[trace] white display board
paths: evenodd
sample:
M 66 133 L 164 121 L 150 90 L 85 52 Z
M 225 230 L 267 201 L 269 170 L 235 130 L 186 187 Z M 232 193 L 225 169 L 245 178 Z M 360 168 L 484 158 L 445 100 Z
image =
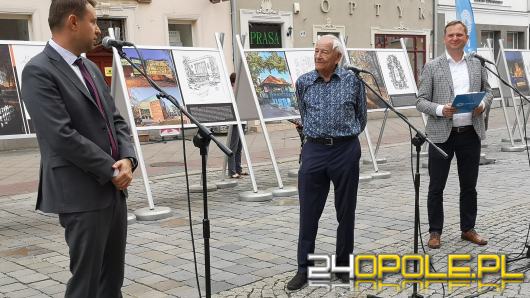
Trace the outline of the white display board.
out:
M 415 105 L 417 92 L 417 88 L 408 57 L 403 49 L 373 49 L 349 48 L 347 51 L 350 63 L 355 66 L 361 68 L 370 72 L 373 76 L 366 74 L 361 74 L 362 78 L 369 86 L 375 90 L 379 90 L 382 97 L 396 108 L 415 109 Z M 366 92 L 367 107 L 369 112 L 384 110 L 386 107 L 375 94 L 368 90 Z
M 35 137 L 33 125 L 24 105 L 23 100 L 20 95 L 21 91 L 21 78 L 23 69 L 29 60 L 41 52 L 44 48 L 45 44 L 41 42 L 5 41 L 0 41 L 0 139 L 10 139 Z
M 496 60 L 493 58 L 493 54 L 489 48 L 478 48 L 476 53 L 490 61 L 494 62 Z M 488 82 L 490 86 L 493 90 L 495 89 L 499 90 L 499 83 L 498 78 L 497 78 L 492 74 L 488 72 Z M 497 70 L 493 68 L 491 68 L 495 71 Z M 497 97 L 499 96 L 494 96 Z
M 377 51 L 376 54 L 387 90 L 389 95 L 413 94 L 417 93 L 414 87 L 415 84 L 413 75 L 408 69 L 407 64 L 409 63 L 408 58 L 402 51 Z
M 288 63 L 285 50 L 281 49 L 251 50 L 244 51 L 244 63 L 245 67 L 248 71 L 247 76 L 250 80 L 252 86 L 251 90 L 257 100 L 264 121 L 268 122 L 280 120 L 295 119 L 300 117 L 298 106 L 295 93 L 295 82 L 292 77 Z M 251 101 L 251 98 L 246 99 Z
M 221 54 L 217 49 L 181 48 L 182 49 L 172 51 L 178 76 L 180 89 L 182 93 L 187 110 L 199 120 L 204 123 L 218 122 L 230 122 L 235 121 L 234 112 L 231 98 L 229 92 L 230 84 L 223 72 Z
M 285 53 L 292 80 L 295 84 L 299 77 L 305 73 L 309 72 L 315 69 L 314 58 L 314 49 L 297 49 L 295 50 L 286 50 Z
M 144 59 L 147 73 L 163 90 L 175 98 L 179 104 L 202 123 L 211 126 L 225 124 L 235 124 L 234 109 L 228 91 L 230 84 L 221 73 L 221 62 L 219 49 L 138 46 L 139 53 L 133 48 L 124 48 L 123 50 L 136 65 L 141 65 L 140 56 Z M 123 77 L 118 77 L 119 82 L 127 88 L 126 100 L 130 101 L 134 123 L 137 130 L 170 129 L 177 129 L 181 127 L 181 114 L 178 108 L 167 99 L 158 97 L 158 91 L 151 87 L 148 81 L 126 61 L 122 58 Z M 184 115 L 183 119 L 185 127 L 195 127 Z

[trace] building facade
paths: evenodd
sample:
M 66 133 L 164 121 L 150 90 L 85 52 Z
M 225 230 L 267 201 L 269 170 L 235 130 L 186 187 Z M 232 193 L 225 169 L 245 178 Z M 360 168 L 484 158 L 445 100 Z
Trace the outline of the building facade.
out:
M 478 46 L 483 47 L 487 46 L 487 40 L 491 39 L 495 41 L 493 45 L 494 47 L 495 57 L 497 57 L 499 50 L 498 40 L 502 38 L 504 47 L 510 49 L 528 49 L 528 45 L 529 41 L 528 37 L 529 19 L 529 1 L 525 0 L 471 0 L 476 27 L 476 32 L 470 32 L 470 34 L 475 34 L 477 38 Z M 455 0 L 438 0 L 437 11 L 437 34 L 441 38 L 438 40 L 442 41 L 444 26 L 450 21 L 456 19 L 455 4 Z M 443 42 L 439 42 L 437 51 L 441 54 L 444 50 Z
M 176 46 L 217 47 L 214 36 L 215 32 L 225 32 L 224 46 L 227 63 L 232 61 L 232 52 L 230 6 L 229 2 L 212 3 L 206 0 L 195 1 L 179 0 L 99 0 L 97 8 L 98 24 L 105 36 L 109 28 L 114 28 L 117 38 L 133 42 L 138 45 L 161 46 L 167 45 Z M 0 40 L 47 41 L 52 37 L 47 22 L 50 0 L 0 0 Z
M 318 37 L 324 34 L 333 34 L 344 39 L 348 47 L 357 48 L 390 48 L 401 47 L 400 38 L 404 38 L 411 60 L 413 67 L 418 74 L 426 61 L 432 54 L 431 41 L 433 37 L 433 17 L 434 5 L 432 0 L 397 0 L 393 1 L 377 0 L 315 0 L 311 1 L 289 0 L 237 0 L 237 18 L 235 30 L 245 38 L 244 48 L 268 48 L 313 47 Z
M 224 32 L 224 52 L 229 71 L 233 70 L 232 61 L 232 45 L 231 34 L 232 30 L 230 1 L 200 0 L 192 1 L 180 0 L 98 0 L 97 8 L 98 24 L 104 34 L 108 34 L 108 28 L 114 28 L 117 38 L 129 41 L 141 46 L 175 46 L 216 48 L 215 32 Z M 51 0 L 0 0 L 0 40 L 13 40 L 46 42 L 52 37 L 48 24 L 48 17 Z M 105 76 L 107 83 L 111 84 L 113 56 L 111 51 L 100 46 L 86 56 L 96 63 Z M 36 146 L 36 140 L 28 134 L 12 139 L 0 139 L 0 150 L 6 150 Z M 157 119 L 168 118 L 162 112 L 161 103 L 146 108 L 139 112 L 149 111 Z M 0 111 L 0 127 L 12 114 L 9 109 L 2 109 Z

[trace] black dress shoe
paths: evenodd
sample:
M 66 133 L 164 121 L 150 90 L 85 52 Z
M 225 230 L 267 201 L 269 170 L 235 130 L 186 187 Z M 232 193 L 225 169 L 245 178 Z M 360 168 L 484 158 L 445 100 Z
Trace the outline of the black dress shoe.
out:
M 306 285 L 307 285 L 308 278 L 307 277 L 307 273 L 297 272 L 295 276 L 287 283 L 287 289 L 292 291 L 294 290 L 298 290 L 302 288 Z

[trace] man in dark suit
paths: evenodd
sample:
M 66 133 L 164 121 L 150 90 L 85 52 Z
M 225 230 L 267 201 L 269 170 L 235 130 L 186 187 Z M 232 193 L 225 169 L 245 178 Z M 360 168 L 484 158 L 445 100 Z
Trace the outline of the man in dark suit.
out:
M 41 53 L 34 57 L 25 67 L 22 76 L 22 96 L 34 123 L 41 153 L 40 181 L 36 208 L 44 212 L 58 213 L 60 223 L 65 229 L 65 238 L 69 248 L 71 277 L 65 293 L 65 297 L 121 297 L 121 289 L 123 282 L 127 224 L 126 189 L 132 181 L 132 173 L 137 163 L 127 124 L 117 111 L 102 75 L 95 64 L 80 55 L 91 50 L 101 32 L 97 26 L 94 0 L 52 0 L 49 13 L 49 25 L 52 32 L 52 38 Z

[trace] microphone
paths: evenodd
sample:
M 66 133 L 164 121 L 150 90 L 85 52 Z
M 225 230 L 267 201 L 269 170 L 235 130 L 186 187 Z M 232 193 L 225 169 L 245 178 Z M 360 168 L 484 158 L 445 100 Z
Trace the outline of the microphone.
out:
M 486 63 L 490 64 L 495 65 L 494 63 L 487 59 L 481 56 L 475 52 L 471 52 L 470 54 L 470 58 L 471 57 L 477 58 L 484 66 L 484 63 Z
M 344 68 L 348 70 L 352 71 L 357 74 L 360 73 L 366 73 L 370 74 L 372 73 L 368 71 L 361 68 L 355 67 L 357 66 L 350 65 L 346 65 Z
M 103 47 L 110 49 L 113 47 L 120 49 L 124 46 L 134 46 L 134 44 L 126 41 L 124 41 L 113 39 L 108 36 L 107 36 L 103 38 L 102 43 Z

